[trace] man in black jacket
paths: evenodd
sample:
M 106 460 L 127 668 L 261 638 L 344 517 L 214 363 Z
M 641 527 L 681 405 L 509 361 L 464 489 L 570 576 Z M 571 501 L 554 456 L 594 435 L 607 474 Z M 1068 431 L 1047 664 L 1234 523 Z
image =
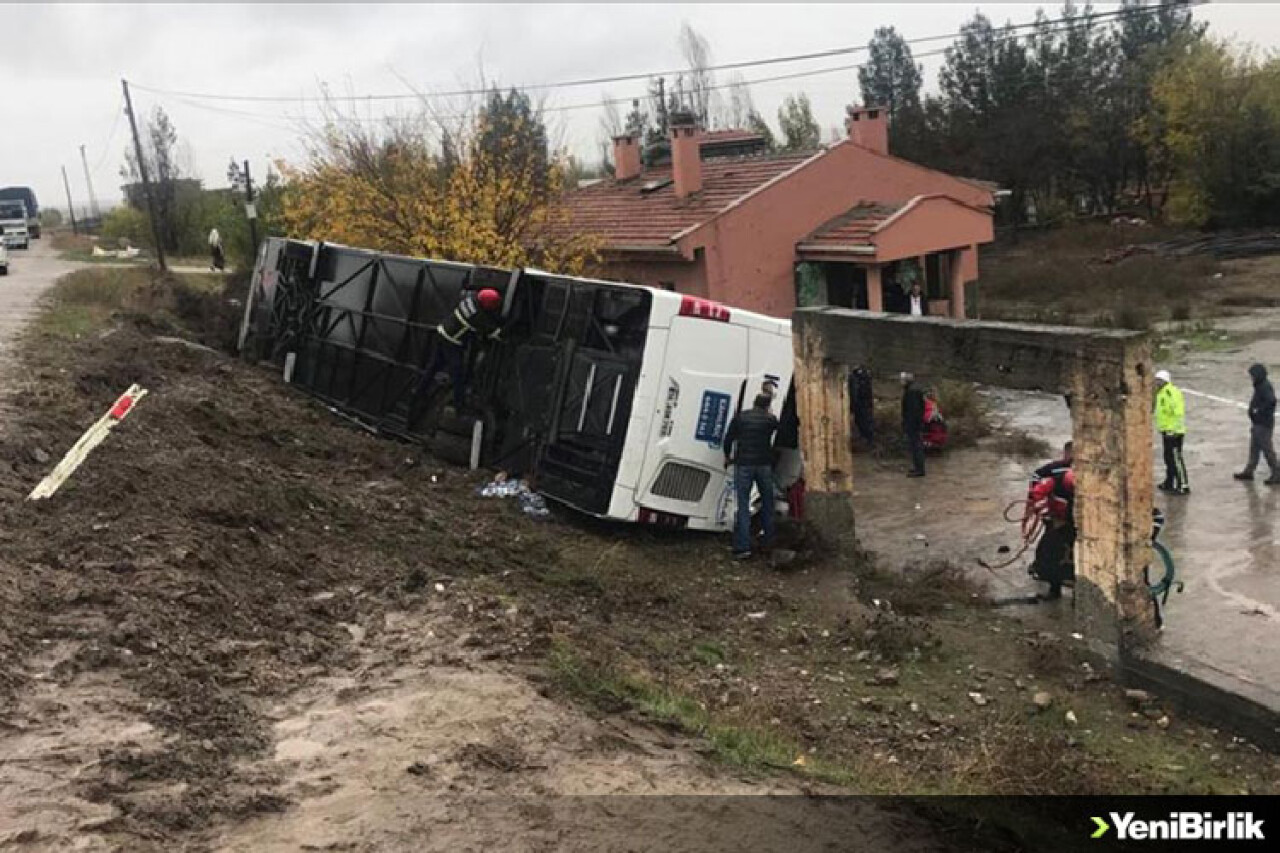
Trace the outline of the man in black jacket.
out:
M 735 415 L 728 427 L 723 444 L 726 468 L 734 464 L 733 480 L 736 500 L 736 515 L 733 550 L 735 559 L 745 559 L 751 557 L 750 504 L 753 485 L 758 489 L 761 499 L 761 514 L 764 546 L 771 546 L 774 536 L 774 510 L 775 498 L 773 474 L 774 457 L 773 440 L 779 424 L 778 420 L 769 410 L 772 397 L 761 393 L 755 399 L 753 407 Z
M 847 382 L 850 410 L 857 431 L 869 446 L 874 442 L 874 406 L 873 385 L 870 371 L 864 366 L 859 366 L 850 373 Z
M 1233 475 L 1238 480 L 1251 480 L 1260 457 L 1265 457 L 1270 469 L 1270 476 L 1265 482 L 1269 485 L 1280 485 L 1280 470 L 1273 447 L 1273 437 L 1277 399 L 1271 383 L 1267 378 L 1266 368 L 1260 364 L 1254 364 L 1248 370 L 1253 382 L 1254 390 L 1248 411 L 1251 424 L 1251 437 L 1248 463 L 1244 470 Z
M 909 477 L 925 477 L 924 445 L 922 432 L 924 425 L 925 399 L 923 392 L 914 384 L 914 375 L 905 372 L 900 375 L 903 387 L 902 412 L 903 430 L 910 448 L 912 467 L 908 473 Z

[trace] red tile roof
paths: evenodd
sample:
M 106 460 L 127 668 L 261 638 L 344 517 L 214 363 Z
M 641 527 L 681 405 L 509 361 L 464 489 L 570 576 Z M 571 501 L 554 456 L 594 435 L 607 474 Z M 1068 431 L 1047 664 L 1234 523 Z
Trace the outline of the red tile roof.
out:
M 828 247 L 869 246 L 875 229 L 901 209 L 901 205 L 891 205 L 863 202 L 840 215 L 828 221 L 802 240 L 802 244 L 818 247 Z
M 638 177 L 622 182 L 610 179 L 568 194 L 564 202 L 569 221 L 566 227 L 576 233 L 595 234 L 603 240 L 606 248 L 635 247 L 667 248 L 678 234 L 712 217 L 745 195 L 814 156 L 814 152 L 781 155 L 719 158 L 702 162 L 703 186 L 700 192 L 684 199 L 676 198 L 670 164 L 646 168 Z M 641 192 L 645 186 L 654 187 L 651 192 Z
M 699 139 L 700 145 L 721 144 L 736 142 L 746 142 L 763 141 L 763 136 L 752 131 L 740 129 L 723 129 L 712 131 L 704 132 Z

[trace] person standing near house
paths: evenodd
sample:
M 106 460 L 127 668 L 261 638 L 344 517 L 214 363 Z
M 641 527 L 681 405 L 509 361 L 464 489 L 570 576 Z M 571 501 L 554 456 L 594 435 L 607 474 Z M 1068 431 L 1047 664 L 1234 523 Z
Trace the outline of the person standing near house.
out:
M 925 405 L 924 392 L 915 384 L 914 375 L 908 372 L 903 372 L 900 377 L 903 388 L 902 407 L 902 418 L 903 428 L 910 450 L 912 466 L 908 473 L 908 477 L 925 477 L 925 470 L 923 436 Z
M 920 284 L 917 282 L 912 284 L 909 294 L 909 313 L 913 316 L 927 316 L 927 304 Z
M 1184 394 L 1171 382 L 1171 374 L 1166 370 L 1160 370 L 1155 375 L 1157 390 L 1155 405 L 1156 425 L 1161 435 L 1166 473 L 1164 481 L 1159 485 L 1159 490 L 1175 494 L 1189 494 L 1190 490 L 1183 455 L 1183 445 L 1186 433 Z
M 1273 436 L 1277 401 L 1274 390 L 1267 376 L 1267 369 L 1262 364 L 1254 364 L 1248 370 L 1253 382 L 1254 391 L 1248 410 L 1251 426 L 1251 437 L 1248 461 L 1244 470 L 1233 475 L 1236 480 L 1253 480 L 1253 474 L 1260 457 L 1265 458 L 1270 470 L 1270 476 L 1265 482 L 1269 485 L 1280 485 L 1280 472 L 1273 446 Z
M 225 265 L 225 259 L 222 239 L 218 230 L 215 226 L 211 230 L 208 236 L 208 241 L 211 257 L 211 270 L 220 271 L 224 269 Z
M 772 397 L 763 393 L 755 397 L 753 408 L 737 413 L 728 426 L 723 443 L 726 469 L 733 465 L 733 480 L 736 504 L 736 518 L 733 537 L 733 555 L 735 559 L 747 559 L 752 555 L 750 502 L 753 485 L 757 488 L 761 498 L 762 546 L 771 546 L 774 536 L 774 519 L 775 499 L 773 470 L 774 460 L 773 440 L 780 423 L 770 411 Z

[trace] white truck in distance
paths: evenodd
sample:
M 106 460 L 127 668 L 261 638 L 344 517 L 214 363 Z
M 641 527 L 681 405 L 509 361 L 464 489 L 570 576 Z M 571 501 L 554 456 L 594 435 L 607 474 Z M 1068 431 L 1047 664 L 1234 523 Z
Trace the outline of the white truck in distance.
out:
M 20 201 L 0 200 L 0 234 L 6 247 L 10 249 L 29 249 L 30 237 L 28 226 L 28 218 L 25 204 Z

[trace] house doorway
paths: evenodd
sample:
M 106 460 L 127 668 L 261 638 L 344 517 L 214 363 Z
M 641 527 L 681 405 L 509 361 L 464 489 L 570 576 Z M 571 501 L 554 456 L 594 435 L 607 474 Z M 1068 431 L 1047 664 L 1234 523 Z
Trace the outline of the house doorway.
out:
M 855 264 L 832 262 L 803 262 L 796 265 L 796 299 L 798 307 L 832 306 L 865 310 L 869 309 L 866 268 Z

